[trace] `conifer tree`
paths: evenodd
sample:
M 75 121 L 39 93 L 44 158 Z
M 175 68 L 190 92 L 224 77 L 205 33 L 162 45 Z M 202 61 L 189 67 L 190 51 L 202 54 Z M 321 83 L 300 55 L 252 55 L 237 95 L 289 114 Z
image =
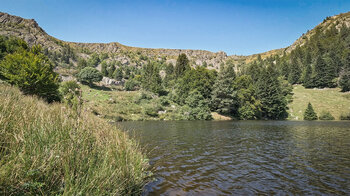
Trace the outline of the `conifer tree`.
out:
M 159 70 L 157 66 L 152 62 L 150 62 L 144 67 L 143 72 L 141 78 L 142 76 L 142 88 L 143 88 L 154 93 L 160 93 L 162 90 L 162 82 L 161 78 L 159 74 Z
M 295 84 L 298 83 L 299 80 L 301 75 L 301 70 L 299 66 L 298 62 L 296 59 L 291 61 L 293 62 L 290 64 L 289 71 L 288 80 L 291 84 Z
M 322 88 L 326 87 L 326 83 L 325 79 L 326 73 L 326 64 L 321 55 L 318 55 L 316 59 L 315 65 L 314 68 L 314 73 L 313 77 L 314 85 L 315 87 Z
M 101 72 L 103 76 L 108 76 L 107 65 L 107 64 L 104 60 L 101 64 Z
M 339 82 L 339 86 L 341 87 L 342 91 L 343 92 L 350 91 L 350 53 L 348 52 L 347 52 L 344 59 L 343 63 L 343 67 L 340 73 Z
M 185 53 L 179 55 L 177 60 L 175 70 L 175 74 L 176 78 L 181 77 L 185 71 L 190 70 L 189 61 Z
M 309 102 L 307 107 L 304 113 L 304 120 L 316 120 L 318 119 L 317 115 L 314 110 L 310 102 Z
M 108 77 L 113 78 L 113 75 L 116 69 L 115 65 L 114 64 L 110 64 L 107 70 L 108 72 Z
M 303 86 L 306 88 L 311 88 L 313 87 L 312 74 L 312 68 L 310 64 L 307 64 L 303 75 Z
M 123 72 L 121 68 L 119 68 L 115 70 L 114 74 L 114 78 L 119 81 L 121 81 L 123 78 Z
M 283 61 L 281 63 L 281 75 L 284 76 L 285 79 L 288 79 L 289 73 L 289 66 L 287 62 Z
M 226 115 L 234 115 L 237 113 L 238 105 L 238 101 L 236 97 L 236 94 L 234 86 L 234 81 L 236 77 L 235 71 L 234 69 L 234 65 L 230 64 L 226 64 L 228 65 L 222 67 L 214 85 L 212 93 L 212 105 L 213 109 L 217 111 L 218 113 Z
M 283 93 L 282 87 L 278 78 L 278 74 L 273 65 L 271 65 L 266 68 L 262 70 L 259 79 L 256 84 L 257 88 L 257 98 L 261 101 L 262 109 L 262 116 L 263 118 L 275 120 L 280 119 L 284 119 L 288 116 L 287 109 L 288 109 L 287 105 L 287 101 L 285 96 Z

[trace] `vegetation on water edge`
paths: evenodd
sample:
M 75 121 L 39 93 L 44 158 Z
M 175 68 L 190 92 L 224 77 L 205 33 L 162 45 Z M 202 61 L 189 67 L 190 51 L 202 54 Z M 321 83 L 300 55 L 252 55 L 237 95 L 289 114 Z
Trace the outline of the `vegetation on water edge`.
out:
M 317 120 L 318 118 L 318 117 L 313 108 L 311 103 L 309 102 L 307 107 L 304 113 L 304 120 Z
M 0 84 L 0 195 L 139 195 L 148 178 L 147 169 L 148 163 L 137 144 L 128 138 L 126 133 L 119 131 L 115 127 L 96 117 L 88 111 L 82 109 L 81 114 L 60 103 L 48 104 L 35 97 L 23 95 L 17 88 L 4 84 Z

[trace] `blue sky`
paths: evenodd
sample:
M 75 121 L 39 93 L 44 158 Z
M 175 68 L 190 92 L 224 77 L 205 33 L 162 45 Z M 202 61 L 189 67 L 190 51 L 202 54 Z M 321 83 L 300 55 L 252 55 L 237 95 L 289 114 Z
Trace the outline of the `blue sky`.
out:
M 288 46 L 294 42 L 300 35 L 320 23 L 327 16 L 335 15 L 344 12 L 350 11 L 350 0 L 230 0 L 179 0 L 175 1 L 167 0 L 70 0 L 0 0 L 0 11 L 27 18 L 34 18 L 47 33 L 55 37 L 66 41 L 85 42 L 119 42 L 125 45 L 152 48 L 201 49 L 212 51 L 224 51 L 229 54 L 248 55 Z

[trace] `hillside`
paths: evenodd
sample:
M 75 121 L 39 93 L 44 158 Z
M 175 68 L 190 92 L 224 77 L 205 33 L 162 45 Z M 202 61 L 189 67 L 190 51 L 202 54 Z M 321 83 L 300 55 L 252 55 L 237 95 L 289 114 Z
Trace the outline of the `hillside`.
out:
M 164 60 L 168 63 L 175 63 L 177 56 L 182 53 L 186 54 L 194 65 L 200 65 L 207 64 L 211 68 L 219 69 L 220 64 L 229 60 L 231 60 L 236 63 L 248 63 L 256 59 L 260 54 L 263 59 L 275 55 L 281 55 L 285 52 L 289 53 L 298 46 L 302 46 L 308 38 L 315 34 L 315 30 L 326 31 L 332 24 L 336 24 L 337 30 L 344 24 L 350 27 L 350 12 L 326 18 L 323 22 L 318 25 L 313 29 L 300 36 L 292 45 L 285 48 L 277 49 L 269 51 L 259 54 L 255 54 L 247 56 L 241 56 L 233 55 L 229 56 L 224 52 L 221 51 L 216 53 L 203 50 L 171 49 L 155 49 L 126 46 L 117 42 L 107 43 L 86 43 L 66 42 L 48 35 L 38 24 L 34 19 L 26 19 L 16 16 L 11 15 L 6 13 L 0 12 L 0 35 L 9 35 L 16 36 L 26 41 L 30 46 L 34 44 L 40 44 L 52 51 L 62 52 L 66 46 L 72 47 L 79 57 L 87 58 L 93 53 L 105 53 L 112 54 L 109 60 L 117 60 L 121 62 L 125 65 L 137 66 L 139 64 L 143 64 L 146 62 L 144 57 L 155 60 Z
M 350 93 L 340 93 L 340 89 L 336 88 L 332 89 L 306 89 L 300 85 L 295 85 L 293 89 L 293 102 L 289 104 L 289 120 L 302 120 L 304 112 L 309 102 L 313 105 L 315 111 L 319 116 L 322 111 L 328 111 L 334 116 L 335 120 L 340 120 L 340 116 L 343 114 L 347 114 L 350 110 Z
M 45 47 L 50 51 L 57 52 L 62 52 L 65 47 L 70 46 L 76 52 L 79 57 L 88 58 L 93 53 L 104 53 L 111 54 L 110 60 L 117 60 L 121 62 L 125 65 L 138 66 L 136 65 L 145 63 L 148 59 L 159 60 L 164 59 L 167 63 L 171 63 L 175 64 L 176 59 L 179 54 L 184 53 L 188 56 L 192 63 L 197 65 L 201 65 L 205 62 L 213 68 L 218 69 L 220 64 L 226 60 L 227 56 L 226 52 L 217 52 L 215 53 L 203 50 L 170 49 L 155 49 L 132 47 L 123 45 L 117 42 L 109 43 L 86 43 L 66 42 L 53 37 L 47 34 L 37 23 L 34 19 L 26 19 L 0 12 L 0 35 L 9 35 L 18 37 L 25 40 L 29 45 L 40 44 Z
M 346 112 L 348 102 L 344 101 L 346 107 L 333 107 L 334 103 L 330 100 L 330 105 L 321 101 L 314 100 L 314 93 L 311 89 L 333 88 L 325 96 L 329 94 L 340 96 L 340 90 L 345 92 L 350 90 L 350 13 L 342 14 L 327 18 L 313 29 L 302 35 L 297 41 L 287 48 L 278 49 L 248 56 L 228 56 L 223 52 L 214 53 L 202 50 L 160 49 L 141 48 L 126 46 L 116 42 L 110 43 L 87 43 L 65 42 L 49 35 L 33 20 L 25 19 L 0 12 L 0 26 L 1 46 L 5 53 L 13 53 L 12 45 L 20 42 L 18 38 L 22 39 L 30 45 L 25 47 L 28 52 L 31 46 L 38 44 L 43 46 L 42 54 L 52 62 L 56 72 L 60 74 L 62 81 L 76 79 L 83 84 L 84 80 L 79 76 L 84 70 L 86 76 L 93 72 L 100 75 L 100 79 L 89 83 L 83 88 L 86 104 L 96 115 L 113 120 L 207 120 L 212 119 L 211 112 L 239 119 L 284 119 L 288 116 L 287 105 L 292 99 L 292 85 L 301 85 L 308 89 L 300 92 L 295 88 L 295 99 L 290 108 L 290 119 L 300 119 L 304 100 L 299 96 L 306 96 L 316 102 L 317 107 L 333 113 L 338 120 L 340 114 Z M 11 62 L 12 55 L 2 66 L 7 67 Z M 13 73 L 10 68 L 7 73 Z M 321 98 L 319 93 L 315 98 Z M 221 64 L 225 64 L 221 70 Z

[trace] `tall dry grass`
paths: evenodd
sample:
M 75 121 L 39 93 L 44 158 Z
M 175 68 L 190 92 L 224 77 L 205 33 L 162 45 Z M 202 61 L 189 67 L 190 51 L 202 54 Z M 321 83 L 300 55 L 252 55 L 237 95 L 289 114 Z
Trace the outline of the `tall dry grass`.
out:
M 23 96 L 18 89 L 0 83 L 0 195 L 137 195 L 142 192 L 142 188 L 147 181 L 148 177 L 147 171 L 148 163 L 136 143 L 128 138 L 125 133 L 118 130 L 113 126 L 85 111 L 78 117 L 75 112 L 61 104 L 53 104 L 49 105 L 35 97 Z

